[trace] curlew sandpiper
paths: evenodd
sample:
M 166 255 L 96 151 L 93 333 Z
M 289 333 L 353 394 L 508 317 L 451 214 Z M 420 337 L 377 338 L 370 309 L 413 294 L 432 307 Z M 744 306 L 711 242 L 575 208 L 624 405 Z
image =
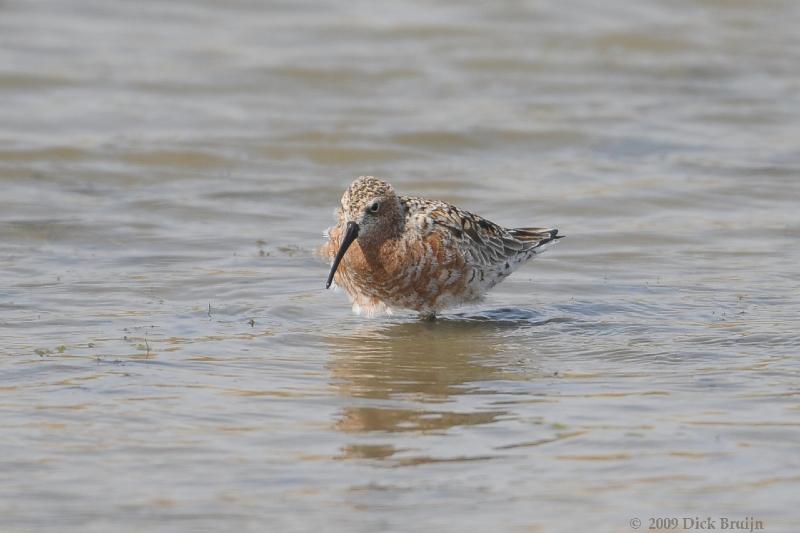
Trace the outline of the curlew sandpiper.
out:
M 504 228 L 483 218 L 441 201 L 397 195 L 392 186 L 380 179 L 370 176 L 362 176 L 353 181 L 342 196 L 341 208 L 337 210 L 337 224 L 326 231 L 327 242 L 319 252 L 332 262 L 326 289 L 334 282 L 348 293 L 354 312 L 371 316 L 382 313 L 391 314 L 393 309 L 409 309 L 418 311 L 423 318 L 434 318 L 438 311 L 461 304 L 479 301 L 489 290 L 527 261 L 561 238 L 556 229 L 538 228 Z

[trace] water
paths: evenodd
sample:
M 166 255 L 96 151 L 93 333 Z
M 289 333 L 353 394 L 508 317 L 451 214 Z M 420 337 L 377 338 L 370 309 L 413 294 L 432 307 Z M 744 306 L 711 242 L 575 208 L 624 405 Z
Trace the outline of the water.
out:
M 42 2 L 0 2 L 0 487 L 0 530 L 7 531 L 520 531 L 632 531 L 631 519 L 703 517 L 761 520 L 768 532 L 796 530 L 800 477 L 799 334 L 800 62 L 799 4 L 789 1 L 664 1 L 463 3 L 402 1 L 378 6 L 368 2 Z M 344 296 L 323 289 L 328 266 L 313 256 L 345 185 L 361 173 L 383 176 L 402 193 L 442 198 L 507 226 L 553 225 L 569 237 L 496 288 L 482 305 L 453 311 L 431 325 L 408 315 L 372 320 L 352 316 Z

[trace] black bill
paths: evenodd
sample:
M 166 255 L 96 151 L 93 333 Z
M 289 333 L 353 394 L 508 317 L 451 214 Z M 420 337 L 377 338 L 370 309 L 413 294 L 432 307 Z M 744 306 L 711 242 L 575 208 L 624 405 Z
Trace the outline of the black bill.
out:
M 347 223 L 343 238 L 331 268 L 326 284 L 326 289 L 329 288 L 333 281 L 334 275 L 343 257 L 354 240 L 358 237 L 359 227 L 357 223 L 351 221 Z

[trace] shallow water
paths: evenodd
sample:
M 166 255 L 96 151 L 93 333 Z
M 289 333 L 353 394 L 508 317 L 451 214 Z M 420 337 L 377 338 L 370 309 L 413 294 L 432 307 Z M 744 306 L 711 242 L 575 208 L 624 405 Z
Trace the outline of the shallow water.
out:
M 799 333 L 800 193 L 800 4 L 789 1 L 715 1 L 513 2 L 494 5 L 402 1 L 379 7 L 367 2 L 70 2 L 0 2 L 0 470 L 0 531 L 419 531 L 632 531 L 629 520 L 656 517 L 755 518 L 770 531 L 795 531 L 800 474 Z M 445 199 L 508 226 L 557 226 L 568 238 L 497 287 L 481 306 L 455 310 L 434 323 L 420 322 L 411 314 L 371 320 L 352 316 L 344 295 L 323 289 L 328 267 L 313 256 L 345 185 L 360 173 L 384 176 L 401 192 Z

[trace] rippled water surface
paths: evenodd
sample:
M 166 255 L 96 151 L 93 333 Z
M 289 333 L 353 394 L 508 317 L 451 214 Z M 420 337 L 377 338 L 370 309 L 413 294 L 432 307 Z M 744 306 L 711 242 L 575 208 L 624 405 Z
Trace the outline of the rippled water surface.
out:
M 0 531 L 630 531 L 633 518 L 706 516 L 761 520 L 767 531 L 797 531 L 800 482 L 800 287 L 800 31 L 800 4 L 791 0 L 423 2 L 38 2 L 0 1 Z M 353 316 L 343 294 L 323 290 L 328 266 L 313 256 L 345 185 L 361 173 L 384 176 L 400 191 L 447 200 L 507 226 L 557 226 L 568 238 L 497 287 L 482 305 L 454 310 L 432 324 L 410 314 L 372 320 Z

